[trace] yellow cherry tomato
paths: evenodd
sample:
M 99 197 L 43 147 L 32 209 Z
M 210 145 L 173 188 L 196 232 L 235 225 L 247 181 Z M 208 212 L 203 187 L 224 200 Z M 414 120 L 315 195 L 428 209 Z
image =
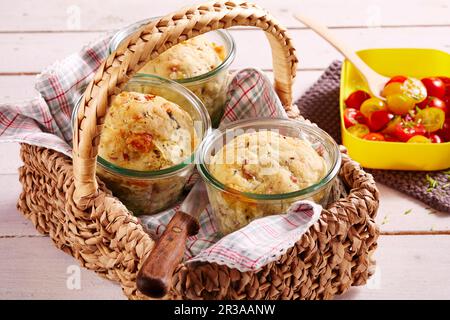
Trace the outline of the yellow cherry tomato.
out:
M 397 115 L 405 115 L 411 110 L 415 108 L 416 102 L 411 98 L 405 94 L 400 93 L 398 94 L 392 94 L 387 96 L 386 100 L 388 109 L 393 113 Z
M 403 93 L 402 84 L 403 83 L 396 82 L 392 82 L 385 86 L 381 93 L 381 96 L 386 97 L 390 95 Z
M 432 141 L 424 136 L 420 135 L 417 135 L 412 137 L 406 142 L 409 143 L 432 143 Z
M 444 124 L 445 120 L 445 113 L 442 109 L 434 107 L 428 107 L 421 110 L 416 114 L 415 118 L 417 123 L 421 123 L 425 128 L 427 132 L 434 132 L 442 128 Z
M 368 126 L 366 125 L 360 124 L 356 124 L 346 129 L 352 134 L 360 138 L 361 138 L 370 133 L 370 130 Z
M 360 108 L 360 112 L 367 118 L 370 118 L 371 113 L 375 111 L 383 110 L 387 110 L 386 104 L 381 100 L 377 98 L 373 97 L 368 99 L 363 102 Z
M 419 80 L 414 78 L 407 78 L 403 83 L 402 85 L 402 89 L 405 95 L 406 95 L 415 101 L 415 103 L 419 103 L 425 100 L 427 96 L 427 90 L 423 83 Z

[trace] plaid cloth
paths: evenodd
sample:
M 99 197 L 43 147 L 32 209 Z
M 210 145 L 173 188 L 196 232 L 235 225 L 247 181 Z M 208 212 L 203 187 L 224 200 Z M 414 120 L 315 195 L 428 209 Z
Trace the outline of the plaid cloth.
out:
M 84 48 L 80 52 L 54 64 L 37 77 L 35 88 L 40 92 L 40 96 L 30 101 L 15 105 L 7 104 L 0 105 L 0 141 L 17 141 L 53 149 L 71 157 L 71 143 L 72 139 L 71 122 L 72 111 L 83 87 L 87 85 L 92 78 L 94 72 L 107 56 L 110 35 Z M 309 201 L 302 201 L 294 204 L 286 214 L 258 219 L 238 231 L 223 237 L 218 231 L 209 205 L 199 217 L 201 228 L 196 236 L 188 238 L 185 259 L 187 263 L 202 261 L 219 263 L 243 271 L 257 270 L 265 264 L 275 260 L 289 249 L 312 224 L 319 218 L 321 207 Z M 244 69 L 234 75 L 229 87 L 228 96 L 229 97 L 221 124 L 245 118 L 266 117 L 288 117 L 274 91 L 270 81 L 264 73 L 255 69 Z M 180 205 L 153 216 L 140 217 L 141 222 L 152 236 L 158 238 Z M 195 173 L 190 180 L 191 185 L 199 178 Z
M 269 216 L 254 220 L 246 226 L 220 239 L 215 243 L 202 250 L 192 258 L 187 261 L 187 263 L 204 262 L 224 264 L 231 268 L 235 268 L 242 272 L 249 271 L 254 271 L 273 261 L 277 260 L 279 256 L 285 254 L 315 222 L 319 219 L 322 207 L 310 201 L 298 201 L 291 206 L 286 214 Z

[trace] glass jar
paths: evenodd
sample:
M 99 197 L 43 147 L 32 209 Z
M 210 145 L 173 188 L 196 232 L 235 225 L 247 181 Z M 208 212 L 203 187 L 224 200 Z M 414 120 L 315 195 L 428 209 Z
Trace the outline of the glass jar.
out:
M 257 218 L 269 215 L 285 213 L 291 204 L 299 200 L 311 200 L 324 206 L 328 204 L 331 190 L 340 167 L 341 157 L 338 146 L 331 136 L 319 128 L 296 120 L 266 118 L 237 121 L 216 130 L 203 140 L 197 151 L 196 159 L 198 171 L 206 183 L 209 199 L 215 216 L 216 224 L 224 235 L 240 228 Z M 241 134 L 260 131 L 274 131 L 282 135 L 296 138 L 308 141 L 325 161 L 327 171 L 324 177 L 318 182 L 313 184 L 308 187 L 294 192 L 277 194 L 259 194 L 239 191 L 223 184 L 212 175 L 209 168 L 211 158 L 227 143 Z
M 184 192 L 185 186 L 194 170 L 194 157 L 198 144 L 191 156 L 187 157 L 183 162 L 170 167 L 155 171 L 140 171 L 120 167 L 99 156 L 97 158 L 97 174 L 100 178 L 113 193 L 113 195 L 120 199 L 134 215 L 150 215 L 170 207 L 178 201 Z M 160 96 L 178 105 L 190 115 L 194 122 L 194 126 L 199 142 L 211 131 L 210 118 L 201 101 L 191 92 L 176 82 L 155 76 L 147 75 L 143 77 L 136 77 L 130 80 L 125 87 L 124 91 L 136 92 Z M 74 121 L 81 97 L 73 111 L 72 121 Z
M 229 73 L 229 65 L 233 62 L 235 55 L 235 43 L 230 33 L 224 30 L 216 30 L 204 34 L 207 40 L 224 47 L 226 51 L 224 60 L 216 67 L 208 72 L 201 75 L 189 78 L 179 79 L 171 79 L 181 84 L 193 92 L 203 103 L 208 111 L 213 126 L 216 127 L 219 123 L 222 116 L 226 99 L 226 95 L 230 78 Z M 131 35 L 141 26 L 157 18 L 152 18 L 148 20 L 138 22 L 115 34 L 112 38 L 110 44 L 110 54 L 118 48 L 122 41 Z M 137 71 L 139 75 L 148 74 Z

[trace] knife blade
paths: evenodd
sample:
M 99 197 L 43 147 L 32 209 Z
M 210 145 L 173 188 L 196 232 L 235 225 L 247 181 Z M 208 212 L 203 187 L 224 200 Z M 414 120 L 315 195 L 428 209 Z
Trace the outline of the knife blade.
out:
M 198 180 L 184 200 L 180 206 L 179 211 L 186 213 L 197 219 L 206 207 L 208 203 L 208 197 L 205 184 L 202 180 Z
M 199 225 L 198 218 L 208 203 L 208 198 L 204 181 L 198 180 L 180 206 L 178 210 L 170 221 L 165 230 L 144 262 L 138 273 L 136 283 L 139 291 L 148 296 L 154 298 L 161 298 L 165 296 L 171 287 L 173 273 L 182 260 L 185 250 L 186 241 L 188 237 L 197 234 L 199 230 Z

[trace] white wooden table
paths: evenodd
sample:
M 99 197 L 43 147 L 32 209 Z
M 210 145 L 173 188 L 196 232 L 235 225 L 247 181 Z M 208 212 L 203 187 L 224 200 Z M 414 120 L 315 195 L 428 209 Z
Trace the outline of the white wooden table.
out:
M 34 76 L 49 64 L 76 51 L 85 43 L 97 38 L 104 32 L 147 17 L 162 15 L 188 4 L 189 1 L 177 0 L 156 1 L 133 0 L 112 0 L 107 2 L 98 0 L 18 0 L 0 2 L 0 102 L 10 102 L 30 98 L 36 94 L 33 88 Z M 315 80 L 333 59 L 341 59 L 340 55 L 320 38 L 292 19 L 292 13 L 300 10 L 325 23 L 346 39 L 357 49 L 372 47 L 431 47 L 450 52 L 450 0 L 381 0 L 359 1 L 312 0 L 308 1 L 292 0 L 254 0 L 268 9 L 288 28 L 298 50 L 300 61 L 295 91 L 297 97 Z M 381 204 L 377 219 L 382 231 L 376 256 L 378 262 L 377 273 L 366 286 L 353 288 L 340 298 L 349 299 L 446 299 L 450 298 L 450 215 L 431 210 L 421 203 L 380 184 Z M 55 248 L 49 238 L 38 234 L 33 227 L 16 209 L 16 203 L 21 187 L 18 181 L 19 147 L 15 144 L 0 144 L 0 299 L 24 298 L 29 299 L 47 298 L 70 299 L 124 299 L 120 287 L 116 284 L 100 278 L 92 272 L 82 268 L 80 286 L 70 286 L 71 275 L 77 272 L 77 261 Z M 270 51 L 262 33 L 256 30 L 239 28 L 232 31 L 238 47 L 237 58 L 232 68 L 255 66 L 271 72 Z M 255 46 L 260 46 L 255 57 Z

